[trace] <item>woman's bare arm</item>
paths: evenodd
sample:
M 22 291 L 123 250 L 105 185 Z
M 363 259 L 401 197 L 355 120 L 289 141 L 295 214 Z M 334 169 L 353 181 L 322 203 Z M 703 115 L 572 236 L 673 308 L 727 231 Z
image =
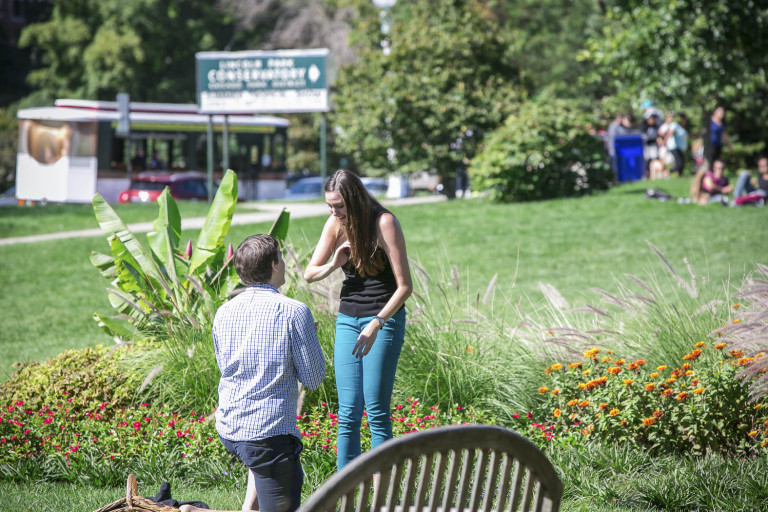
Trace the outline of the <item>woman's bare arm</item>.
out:
M 339 221 L 331 215 L 326 222 L 319 241 L 305 270 L 304 277 L 306 281 L 310 283 L 321 280 L 330 275 L 333 271 L 346 263 L 349 258 L 349 243 L 345 242 L 337 247 L 339 241 L 341 228 Z

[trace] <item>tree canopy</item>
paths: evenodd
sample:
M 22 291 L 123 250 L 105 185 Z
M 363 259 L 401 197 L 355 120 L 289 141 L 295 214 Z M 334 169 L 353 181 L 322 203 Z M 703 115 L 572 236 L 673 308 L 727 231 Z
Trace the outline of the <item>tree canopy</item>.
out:
M 392 43 L 391 54 L 385 55 L 380 46 L 381 36 L 378 20 L 369 10 L 356 32 L 359 43 L 357 64 L 342 69 L 339 76 L 333 119 L 338 149 L 350 155 L 355 162 L 366 162 L 368 169 L 383 171 L 411 171 L 436 168 L 445 176 L 450 176 L 465 157 L 471 157 L 483 135 L 501 124 L 511 103 L 519 100 L 522 94 L 519 72 L 510 44 L 493 13 L 468 0 L 441 2 L 431 0 L 407 5 L 397 12 L 390 36 Z

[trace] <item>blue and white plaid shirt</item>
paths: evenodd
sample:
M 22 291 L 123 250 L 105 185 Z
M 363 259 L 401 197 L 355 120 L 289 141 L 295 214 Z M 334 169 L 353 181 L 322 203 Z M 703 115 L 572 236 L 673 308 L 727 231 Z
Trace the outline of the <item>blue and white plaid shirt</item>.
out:
M 317 336 L 311 312 L 305 304 L 280 294 L 277 289 L 269 285 L 258 285 L 250 287 L 220 307 L 216 314 L 212 330 L 216 360 L 221 373 L 218 389 L 219 403 L 215 416 L 217 433 L 223 438 L 232 441 L 252 441 L 287 434 L 300 437 L 296 424 L 298 389 L 297 379 L 309 389 L 318 388 L 325 375 L 325 361 Z

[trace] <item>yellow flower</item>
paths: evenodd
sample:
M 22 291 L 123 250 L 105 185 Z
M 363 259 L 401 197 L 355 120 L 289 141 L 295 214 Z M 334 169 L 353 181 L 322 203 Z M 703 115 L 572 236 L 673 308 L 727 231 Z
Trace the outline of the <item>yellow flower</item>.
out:
M 704 392 L 706 388 L 700 387 L 693 390 L 694 395 L 695 394 L 700 394 Z
M 607 350 L 605 351 L 609 354 L 613 354 L 614 352 L 611 350 Z
M 608 373 L 612 375 L 615 375 L 621 372 L 622 371 L 621 367 L 617 366 L 613 366 L 615 367 L 609 367 L 607 370 Z
M 622 365 L 626 363 L 626 360 L 622 358 L 615 361 L 616 366 L 617 365 Z
M 602 415 L 602 413 L 597 413 L 593 416 L 596 418 L 600 418 Z
M 652 372 L 650 375 L 651 378 L 655 378 L 659 376 L 659 373 L 657 372 Z
M 598 348 L 592 348 L 583 354 L 583 357 L 587 358 L 591 358 L 600 352 Z
M 673 384 L 672 383 L 676 382 L 676 378 L 674 376 L 669 378 L 665 381 L 669 384 Z
M 663 391 L 663 395 L 666 397 L 668 397 L 674 393 L 675 392 L 671 389 L 667 389 Z
M 611 416 L 615 416 L 619 414 L 620 411 L 616 408 L 609 410 L 609 415 Z
M 569 364 L 569 368 L 573 369 L 582 367 L 583 363 L 581 362 L 575 362 Z
M 569 407 L 572 406 L 576 405 L 578 403 L 578 399 L 571 399 L 567 404 Z
M 604 356 L 601 361 L 602 363 L 611 362 L 612 360 L 613 359 L 608 356 Z
M 549 392 L 549 388 L 543 386 L 539 388 L 538 391 L 539 394 L 544 394 Z
M 626 379 L 622 382 L 626 385 L 631 385 L 634 381 L 634 379 Z
M 692 376 L 696 373 L 695 372 L 691 370 L 687 370 L 685 374 L 687 376 Z
M 563 367 L 563 365 L 559 363 L 553 363 L 550 368 L 553 370 L 561 370 Z
M 684 391 L 676 395 L 675 399 L 679 401 L 684 401 L 688 396 L 687 392 L 684 392 Z
M 553 413 L 556 418 L 559 418 L 561 415 L 561 409 L 557 408 L 556 408 Z
M 644 390 L 647 391 L 652 391 L 656 389 L 656 388 L 655 384 L 651 383 L 649 383 L 645 385 Z
M 648 417 L 643 420 L 643 426 L 646 427 L 652 426 L 652 425 L 656 423 L 656 419 L 652 417 Z
M 582 374 L 583 375 L 587 376 L 588 375 L 592 372 L 591 371 L 590 369 L 587 369 L 583 371 Z
M 660 371 L 664 371 L 667 367 L 667 365 L 661 365 L 657 367 L 657 371 L 662 372 Z
M 589 405 L 591 403 L 587 400 L 583 400 L 577 404 L 579 405 L 577 406 L 581 407 L 585 407 Z
M 722 350 L 726 345 L 726 343 L 720 343 L 715 345 L 714 344 L 714 348 L 718 350 Z
M 702 341 L 698 342 L 694 345 L 694 348 L 700 348 L 704 346 L 704 342 Z
M 468 354 L 472 354 L 474 350 L 474 347 L 472 346 L 468 346 L 466 349 L 466 353 Z
M 747 434 L 747 435 L 751 437 L 753 437 L 757 435 L 757 431 L 752 431 Z
M 687 370 L 691 368 L 691 364 L 689 363 L 684 363 L 681 367 L 682 370 Z

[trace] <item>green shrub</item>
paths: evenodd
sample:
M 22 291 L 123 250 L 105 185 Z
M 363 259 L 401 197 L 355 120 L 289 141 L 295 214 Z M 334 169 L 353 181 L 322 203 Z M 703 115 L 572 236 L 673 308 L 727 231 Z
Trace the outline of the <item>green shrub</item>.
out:
M 43 363 L 34 363 L 24 366 L 0 386 L 0 404 L 5 405 L 22 402 L 28 410 L 39 410 L 45 407 L 51 408 L 56 407 L 65 408 L 74 414 L 79 414 L 90 409 L 95 404 L 106 404 L 112 407 L 122 407 L 131 404 L 135 387 L 140 381 L 140 377 L 128 369 L 121 367 L 121 363 L 127 351 L 124 347 L 111 351 L 100 345 L 83 349 L 65 351 Z
M 592 117 L 565 100 L 528 101 L 519 105 L 503 126 L 490 134 L 483 144 L 483 148 L 472 161 L 470 170 L 474 186 L 489 191 L 492 198 L 505 202 L 538 200 L 576 196 L 608 188 L 613 178 L 601 140 L 586 131 Z

